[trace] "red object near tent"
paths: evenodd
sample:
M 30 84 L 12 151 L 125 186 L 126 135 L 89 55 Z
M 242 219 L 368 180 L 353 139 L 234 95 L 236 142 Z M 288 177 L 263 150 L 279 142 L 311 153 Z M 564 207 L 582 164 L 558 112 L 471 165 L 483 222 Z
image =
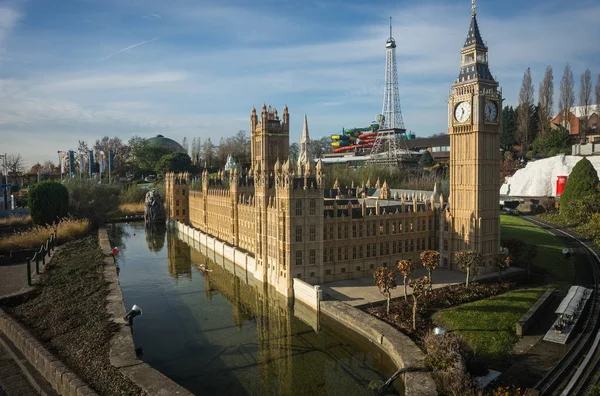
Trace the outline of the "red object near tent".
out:
M 563 191 L 568 179 L 568 176 L 559 176 L 557 177 L 556 190 L 556 195 L 558 196 L 562 195 Z

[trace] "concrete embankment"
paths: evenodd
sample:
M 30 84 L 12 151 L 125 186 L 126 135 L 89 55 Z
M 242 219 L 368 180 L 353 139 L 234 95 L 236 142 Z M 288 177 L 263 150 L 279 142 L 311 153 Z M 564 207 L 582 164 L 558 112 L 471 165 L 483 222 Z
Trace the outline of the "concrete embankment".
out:
M 366 338 L 387 354 L 398 368 L 417 367 L 425 367 L 424 360 L 424 354 L 411 339 L 389 325 L 349 305 L 339 301 L 320 301 L 320 307 L 321 313 L 326 315 Z M 402 376 L 406 396 L 430 396 L 437 395 L 436 386 L 429 372 L 407 372 Z

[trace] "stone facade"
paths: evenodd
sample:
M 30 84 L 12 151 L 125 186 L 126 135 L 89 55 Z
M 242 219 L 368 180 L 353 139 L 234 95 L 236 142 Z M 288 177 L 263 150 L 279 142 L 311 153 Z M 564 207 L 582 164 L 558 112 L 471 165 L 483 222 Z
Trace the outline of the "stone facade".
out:
M 487 47 L 481 38 L 475 12 L 473 12 L 469 32 L 462 50 L 461 74 L 454 84 L 448 101 L 450 146 L 450 190 L 449 205 L 444 214 L 443 231 L 441 237 L 442 266 L 454 268 L 454 254 L 461 250 L 473 250 L 483 254 L 485 270 L 493 270 L 493 261 L 500 251 L 500 228 L 499 207 L 500 141 L 502 114 L 502 94 L 488 67 Z
M 389 199 L 373 199 L 366 196 L 366 187 L 326 189 L 323 183 L 323 166 L 321 162 L 296 168 L 270 153 L 270 148 L 287 155 L 283 147 L 289 147 L 289 114 L 286 107 L 283 112 L 285 122 L 280 121 L 275 110 L 268 110 L 263 106 L 262 122 L 258 124 L 255 109 L 251 114 L 253 169 L 243 176 L 235 169 L 227 174 L 223 172 L 212 178 L 205 172 L 202 176 L 202 187 L 200 191 L 189 191 L 190 176 L 186 174 L 170 174 L 166 175 L 167 211 L 171 219 L 190 225 L 254 256 L 264 282 L 272 285 L 284 295 L 291 295 L 292 279 L 299 278 L 311 284 L 369 276 L 375 267 L 383 265 L 394 266 L 397 260 L 410 258 L 417 262 L 420 250 L 437 249 L 438 210 L 431 197 L 402 195 L 394 199 L 384 192 L 381 196 Z M 389 189 L 384 182 L 383 190 Z

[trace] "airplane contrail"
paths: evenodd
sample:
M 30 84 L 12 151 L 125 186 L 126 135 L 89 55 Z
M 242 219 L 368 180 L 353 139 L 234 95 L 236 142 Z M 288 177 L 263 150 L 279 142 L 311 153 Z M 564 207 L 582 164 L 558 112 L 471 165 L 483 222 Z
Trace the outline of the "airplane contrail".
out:
M 161 38 L 165 36 L 158 36 L 154 38 L 152 38 L 152 39 L 140 42 L 124 48 L 120 50 L 110 54 L 104 57 L 97 60 L 97 61 L 101 61 L 109 58 L 120 53 L 124 52 L 139 46 L 152 42 Z

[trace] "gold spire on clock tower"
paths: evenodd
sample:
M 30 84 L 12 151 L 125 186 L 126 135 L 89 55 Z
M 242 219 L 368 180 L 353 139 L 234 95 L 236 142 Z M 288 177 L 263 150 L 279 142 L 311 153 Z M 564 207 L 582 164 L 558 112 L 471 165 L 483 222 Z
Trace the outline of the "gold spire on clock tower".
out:
M 499 198 L 500 146 L 502 94 L 488 67 L 488 49 L 481 36 L 477 20 L 475 0 L 472 0 L 472 8 L 471 21 L 467 37 L 461 51 L 461 69 L 458 77 L 454 84 L 448 101 L 450 146 L 450 190 L 449 205 L 444 217 L 446 223 L 442 235 L 442 253 L 443 263 L 454 268 L 454 254 L 461 250 L 473 250 L 483 254 L 486 265 L 490 265 L 500 248 Z

